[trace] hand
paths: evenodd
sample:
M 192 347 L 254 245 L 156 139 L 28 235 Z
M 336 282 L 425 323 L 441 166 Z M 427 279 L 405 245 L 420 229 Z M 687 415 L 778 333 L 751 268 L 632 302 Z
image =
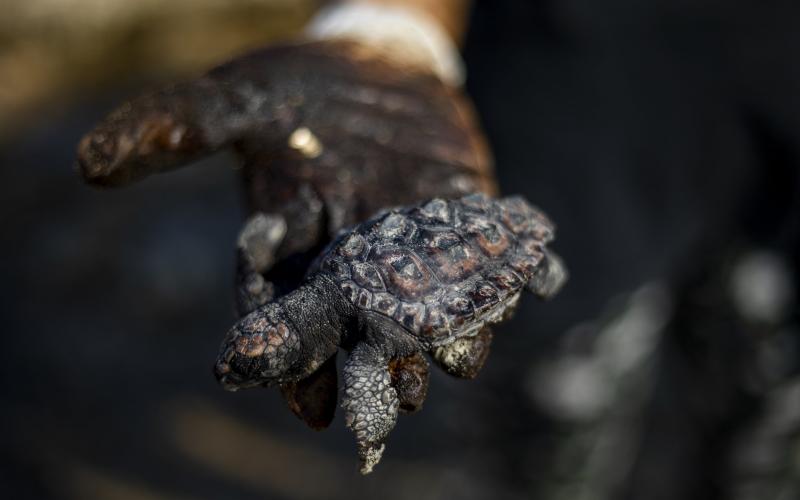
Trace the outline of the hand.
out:
M 241 157 L 250 218 L 241 233 L 238 246 L 237 295 L 239 314 L 244 314 L 300 284 L 311 261 L 340 229 L 365 219 L 378 210 L 438 196 L 450 199 L 473 191 L 495 192 L 490 158 L 469 103 L 457 88 L 446 85 L 431 72 L 388 60 L 361 44 L 342 41 L 322 41 L 271 47 L 235 59 L 194 80 L 166 87 L 124 103 L 81 141 L 77 158 L 86 182 L 100 186 L 119 186 L 184 164 L 223 148 L 234 147 Z M 336 361 L 324 363 L 311 378 L 283 388 L 291 409 L 316 429 L 328 425 L 336 405 Z M 398 372 L 393 380 L 412 381 L 412 394 L 402 407 L 417 410 L 427 382 L 427 367 L 416 361 L 395 363 L 399 370 L 408 365 L 408 374 Z

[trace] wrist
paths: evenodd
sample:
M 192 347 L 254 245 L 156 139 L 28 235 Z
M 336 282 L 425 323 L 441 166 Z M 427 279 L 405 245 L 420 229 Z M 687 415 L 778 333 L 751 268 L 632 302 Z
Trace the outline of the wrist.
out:
M 377 4 L 356 2 L 332 5 L 321 10 L 307 25 L 305 35 L 312 40 L 347 40 L 357 43 L 376 55 L 414 69 L 431 72 L 439 77 L 443 82 L 455 86 L 463 84 L 465 73 L 460 54 L 455 44 L 447 32 L 434 18 L 423 11 L 410 6 Z

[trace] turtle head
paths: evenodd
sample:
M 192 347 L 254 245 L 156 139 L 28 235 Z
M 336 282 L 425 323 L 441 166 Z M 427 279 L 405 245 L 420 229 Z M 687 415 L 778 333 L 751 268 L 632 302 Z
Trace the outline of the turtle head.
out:
M 297 370 L 302 358 L 300 337 L 280 305 L 275 303 L 270 303 L 245 316 L 228 331 L 222 343 L 214 369 L 215 376 L 225 389 L 233 391 L 243 388 L 276 385 L 292 377 L 292 373 Z

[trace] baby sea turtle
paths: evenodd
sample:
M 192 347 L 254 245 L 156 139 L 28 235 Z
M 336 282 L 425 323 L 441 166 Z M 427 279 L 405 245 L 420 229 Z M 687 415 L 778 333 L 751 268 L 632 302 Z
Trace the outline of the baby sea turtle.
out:
M 214 371 L 226 389 L 280 384 L 299 379 L 314 371 L 341 347 L 350 351 L 344 370 L 344 407 L 347 426 L 355 433 L 362 473 L 369 473 L 382 455 L 385 440 L 395 424 L 400 407 L 421 396 L 428 379 L 408 377 L 404 384 L 393 380 L 394 363 L 427 353 L 448 373 L 467 378 L 475 376 L 485 360 L 492 337 L 488 326 L 507 318 L 517 304 L 523 287 L 544 299 L 556 293 L 567 279 L 561 260 L 545 247 L 554 237 L 554 227 L 547 217 L 518 196 L 495 200 L 479 193 L 454 200 L 434 199 L 420 205 L 386 211 L 339 235 L 317 259 L 302 287 L 254 311 L 238 322 L 226 335 Z

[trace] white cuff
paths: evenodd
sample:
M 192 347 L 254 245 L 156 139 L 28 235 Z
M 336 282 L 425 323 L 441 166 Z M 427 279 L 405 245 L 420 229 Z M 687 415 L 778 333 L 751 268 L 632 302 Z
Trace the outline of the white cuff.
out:
M 316 14 L 307 26 L 305 32 L 307 37 L 314 40 L 347 39 L 361 43 L 398 62 L 428 69 L 434 72 L 443 82 L 456 86 L 462 85 L 465 78 L 464 66 L 457 47 L 439 23 L 423 12 L 413 8 L 362 3 L 347 3 L 326 7 Z

